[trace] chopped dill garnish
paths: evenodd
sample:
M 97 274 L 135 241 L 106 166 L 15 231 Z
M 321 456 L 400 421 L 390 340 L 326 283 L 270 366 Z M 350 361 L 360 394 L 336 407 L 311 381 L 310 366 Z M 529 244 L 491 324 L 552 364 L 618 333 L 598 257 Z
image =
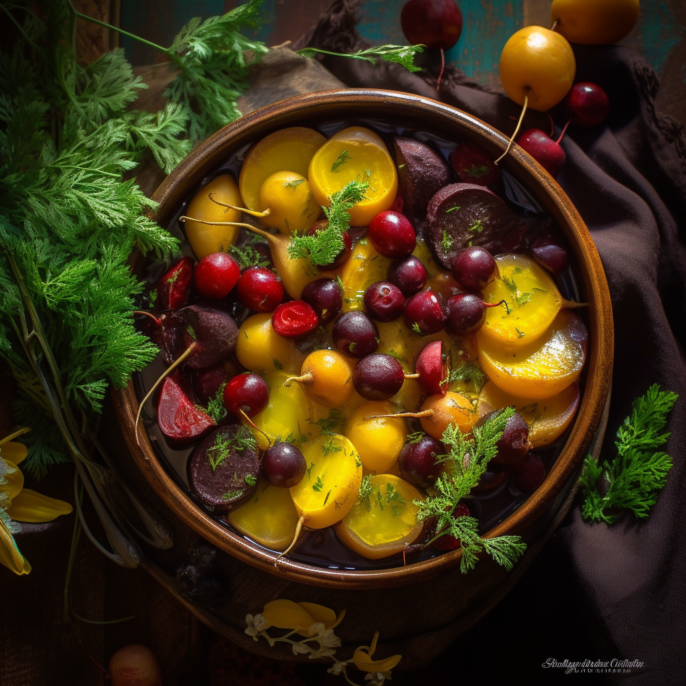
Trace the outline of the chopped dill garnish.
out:
M 253 475 L 249 474 L 245 476 L 245 482 L 251 487 L 257 484 L 257 478 Z
M 322 451 L 324 456 L 328 456 L 329 454 L 341 452 L 343 448 L 333 439 L 335 438 L 331 438 L 325 442 L 322 447 Z
M 228 252 L 239 264 L 242 270 L 253 266 L 264 267 L 269 267 L 269 261 L 265 259 L 257 250 L 250 245 L 247 244 L 242 247 L 238 247 L 234 245 L 229 246 Z
M 298 179 L 291 181 L 284 181 L 283 183 L 283 187 L 288 188 L 290 187 L 294 190 L 300 185 L 305 182 L 306 179 L 302 178 L 303 179 Z
M 371 511 L 371 503 L 370 498 L 374 487 L 372 486 L 371 481 L 372 475 L 367 475 L 363 477 L 358 493 L 357 501 L 365 506 L 368 512 Z
M 446 253 L 450 252 L 454 242 L 453 238 L 450 235 L 445 229 L 443 232 L 441 247 L 443 252 Z
M 426 434 L 422 431 L 418 431 L 408 435 L 407 439 L 409 444 L 416 444 L 420 442 L 424 438 Z
M 311 421 L 309 423 L 320 427 L 322 434 L 331 435 L 338 433 L 334 429 L 341 427 L 345 417 L 340 409 L 331 409 L 328 416 L 325 418 L 320 419 L 315 422 Z
M 207 453 L 213 472 L 225 461 L 233 451 L 242 452 L 246 450 L 257 450 L 257 442 L 249 428 L 244 425 L 240 425 L 233 434 L 224 432 L 219 432 L 216 437 L 215 442 L 210 448 Z
M 477 220 L 468 230 L 471 232 L 479 233 L 479 234 L 483 232 L 484 228 L 483 224 L 481 220 Z
M 455 211 L 459 211 L 461 208 L 461 206 L 455 206 L 451 208 L 446 210 L 445 213 L 450 213 Z
M 416 322 L 414 322 L 411 327 L 414 332 L 420 335 L 421 335 L 421 330 L 418 323 Z
M 313 484 L 312 489 L 316 492 L 321 492 L 322 488 L 323 488 L 324 484 L 320 476 L 317 476 L 316 479 L 315 484 Z
M 449 379 L 450 383 L 458 381 L 467 382 L 473 382 L 474 385 L 477 392 L 479 392 L 488 379 L 488 378 L 481 368 L 472 362 L 466 362 L 458 367 L 451 370 Z
M 519 329 L 515 327 L 515 331 L 517 332 L 518 336 L 520 339 L 526 335 L 525 333 L 520 331 Z
M 504 275 L 501 277 L 507 288 L 513 292 L 516 293 L 518 292 L 518 289 L 514 280 Z
M 532 293 L 527 293 L 520 294 L 522 295 L 516 297 L 516 301 L 517 303 L 520 307 L 529 302 L 532 296 Z
M 342 152 L 334 162 L 331 168 L 331 172 L 336 173 L 339 171 L 340 167 L 349 161 L 353 159 L 348 153 L 347 149 Z
M 281 370 L 283 369 L 283 365 L 282 364 L 277 358 L 273 358 L 273 364 L 276 369 Z
M 408 362 L 407 358 L 402 356 L 395 351 L 394 349 L 390 349 L 388 353 L 388 355 L 389 355 L 398 361 L 402 363 L 403 362 Z
M 243 495 L 243 491 L 237 490 L 233 490 L 223 494 L 222 499 L 225 500 L 233 500 Z
M 220 387 L 214 397 L 209 402 L 207 406 L 204 410 L 207 414 L 211 416 L 215 423 L 218 424 L 227 416 L 227 411 L 223 401 L 223 392 L 226 385 L 225 381 Z

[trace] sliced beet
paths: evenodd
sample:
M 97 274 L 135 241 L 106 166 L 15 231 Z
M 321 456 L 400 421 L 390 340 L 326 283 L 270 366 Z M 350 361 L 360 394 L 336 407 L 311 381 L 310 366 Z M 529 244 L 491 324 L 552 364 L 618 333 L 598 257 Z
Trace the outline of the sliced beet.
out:
M 518 246 L 526 242 L 526 236 L 537 231 L 541 220 L 524 218 L 513 213 L 501 199 L 487 188 L 475 184 L 457 183 L 444 187 L 433 196 L 428 206 L 425 230 L 425 237 L 440 264 L 450 271 L 455 257 L 459 251 L 471 245 L 481 246 L 495 254 L 502 252 L 502 247 L 508 238 L 516 237 L 514 243 Z
M 458 145 L 451 153 L 449 158 L 452 166 L 460 181 L 485 186 L 493 185 L 500 177 L 500 171 L 494 163 L 493 159 L 489 153 L 477 144 L 467 142 Z
M 157 412 L 158 425 L 163 434 L 174 442 L 180 445 L 193 441 L 216 425 L 212 417 L 194 405 L 178 382 L 178 375 L 173 373 L 164 380 L 159 398 Z
M 421 219 L 425 216 L 429 202 L 434 195 L 450 181 L 450 170 L 444 159 L 429 146 L 416 140 L 397 136 L 394 140 L 395 155 L 398 168 L 399 191 L 403 201 L 403 212 L 412 218 Z
M 169 346 L 165 345 L 165 350 L 169 352 L 169 357 L 175 359 L 192 345 L 196 344 L 194 350 L 184 363 L 188 368 L 197 370 L 209 368 L 229 358 L 235 350 L 238 329 L 232 316 L 221 309 L 198 305 L 190 305 L 176 312 L 165 320 L 165 337 L 170 340 Z
M 191 257 L 186 256 L 177 261 L 160 279 L 157 286 L 157 307 L 163 310 L 176 310 L 186 305 L 189 296 L 191 284 L 193 276 L 193 268 L 194 262 Z
M 188 470 L 189 483 L 192 491 L 203 503 L 217 512 L 228 512 L 248 499 L 255 489 L 259 478 L 260 467 L 256 443 L 250 431 L 246 426 L 228 425 L 215 430 L 196 447 L 189 461 Z

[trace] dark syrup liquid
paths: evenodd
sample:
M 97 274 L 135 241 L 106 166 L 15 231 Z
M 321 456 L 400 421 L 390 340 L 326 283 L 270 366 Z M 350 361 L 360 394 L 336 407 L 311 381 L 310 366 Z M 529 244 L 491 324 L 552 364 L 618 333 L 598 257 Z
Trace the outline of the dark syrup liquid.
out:
M 295 561 L 329 569 L 362 570 L 381 569 L 402 566 L 405 562 L 401 553 L 378 560 L 369 560 L 358 555 L 339 541 L 332 526 L 319 530 L 303 530 L 297 547 L 288 556 Z M 222 515 L 212 515 L 212 511 L 190 492 L 187 474 L 187 463 L 195 445 L 184 447 L 172 446 L 161 432 L 156 421 L 155 402 L 151 399 L 146 403 L 142 416 L 150 440 L 160 462 L 192 501 L 215 518 L 218 523 L 241 536 Z M 501 485 L 492 491 L 476 495 L 468 501 L 471 514 L 479 520 L 481 534 L 485 533 L 501 522 L 525 502 L 531 494 L 518 491 L 508 477 Z M 373 120 L 348 120 L 325 123 L 315 128 L 328 138 L 346 127 L 357 125 L 372 129 L 384 139 L 389 149 L 393 150 L 392 137 L 399 135 L 413 138 L 429 144 L 440 152 L 447 161 L 448 155 L 460 138 L 448 140 L 427 132 L 392 126 L 386 123 Z M 513 211 L 524 216 L 545 213 L 537 201 L 515 178 L 503 170 L 497 193 Z M 166 367 L 160 354 L 146 369 L 133 377 L 138 399 L 142 399 Z M 200 187 L 218 175 L 228 173 L 237 179 L 244 158 L 249 146 L 244 146 L 201 182 Z M 563 298 L 580 302 L 580 294 L 573 270 L 569 268 L 555 280 Z M 571 427 L 553 444 L 537 451 L 548 473 L 561 452 L 571 431 Z M 194 256 L 178 221 L 197 189 L 181 204 L 167 228 L 171 234 L 180 239 L 184 255 Z M 152 288 L 169 266 L 157 263 L 149 265 L 146 279 Z M 407 557 L 407 564 L 429 559 L 444 553 L 428 547 Z M 238 326 L 250 313 L 239 306 L 235 318 Z M 247 232 L 242 228 L 238 244 L 247 239 Z M 585 372 L 581 378 L 582 395 L 585 384 Z M 416 229 L 419 237 L 423 228 L 418 225 Z M 251 541 L 257 547 L 264 547 Z

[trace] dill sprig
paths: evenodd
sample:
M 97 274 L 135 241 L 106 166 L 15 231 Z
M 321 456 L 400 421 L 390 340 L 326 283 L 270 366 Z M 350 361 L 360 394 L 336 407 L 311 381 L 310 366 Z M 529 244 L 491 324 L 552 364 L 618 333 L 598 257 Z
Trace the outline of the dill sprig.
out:
M 264 267 L 269 267 L 270 263 L 256 249 L 249 244 L 240 247 L 233 245 L 230 246 L 228 251 L 230 255 L 236 259 L 242 270 L 253 266 Z
M 218 433 L 213 444 L 207 452 L 208 458 L 213 471 L 214 471 L 230 456 L 232 452 L 243 452 L 246 450 L 257 450 L 257 442 L 248 426 L 244 425 L 240 425 L 231 433 L 222 432 Z
M 314 48 L 305 48 L 297 51 L 297 53 L 305 57 L 312 57 L 316 54 L 323 54 L 367 61 L 372 64 L 377 64 L 379 59 L 390 62 L 399 64 L 409 71 L 414 73 L 422 70 L 414 64 L 414 57 L 423 51 L 425 46 L 421 45 L 390 45 L 377 46 L 358 51 L 354 53 L 340 53 Z
M 497 442 L 502 437 L 507 421 L 516 411 L 510 406 L 494 414 L 479 427 L 474 428 L 471 436 L 464 435 L 458 427 L 450 425 L 445 431 L 441 439 L 450 452 L 440 458 L 447 466 L 446 471 L 435 481 L 434 488 L 437 494 L 413 502 L 419 509 L 418 518 L 421 522 L 435 517 L 437 536 L 432 540 L 448 534 L 460 540 L 462 549 L 461 570 L 464 574 L 472 569 L 478 560 L 478 556 L 483 550 L 497 562 L 509 570 L 525 551 L 526 547 L 519 536 L 504 536 L 483 540 L 478 533 L 478 520 L 470 516 L 452 517 L 460 501 L 468 496 L 487 468 L 488 463 L 497 453 Z
M 223 401 L 223 391 L 227 384 L 224 381 L 216 393 L 210 400 L 206 408 L 201 408 L 211 417 L 217 425 L 227 416 L 227 411 Z
M 305 235 L 293 236 L 288 247 L 288 253 L 291 259 L 308 258 L 312 266 L 322 266 L 332 263 L 344 248 L 342 235 L 349 227 L 350 216 L 347 211 L 364 199 L 364 192 L 370 185 L 366 182 L 352 181 L 330 197 L 330 206 L 323 208 L 328 220 L 327 226 L 318 230 L 314 235 Z
M 672 465 L 672 458 L 667 454 L 659 450 L 667 441 L 670 433 L 662 433 L 669 414 L 678 398 L 677 394 L 660 390 L 660 386 L 654 383 L 645 394 L 634 401 L 631 414 L 619 428 L 616 441 L 617 455 L 610 463 L 598 464 L 590 455 L 586 458 L 581 479 L 582 490 L 586 497 L 582 507 L 582 514 L 585 519 L 595 522 L 613 523 L 620 515 L 622 510 L 629 510 L 638 518 L 646 518 L 656 502 L 660 490 L 665 486 L 667 477 Z M 598 489 L 598 484 L 604 482 L 605 487 L 602 491 Z
M 465 362 L 465 363 L 450 371 L 449 382 L 451 383 L 459 381 L 466 382 L 473 382 L 476 391 L 479 392 L 488 379 L 487 375 L 483 371 L 480 367 L 472 362 Z

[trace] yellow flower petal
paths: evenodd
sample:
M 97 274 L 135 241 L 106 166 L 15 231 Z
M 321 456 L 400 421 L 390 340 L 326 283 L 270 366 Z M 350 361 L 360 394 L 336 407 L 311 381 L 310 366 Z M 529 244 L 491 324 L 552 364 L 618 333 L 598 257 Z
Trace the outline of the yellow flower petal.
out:
M 0 484 L 0 490 L 8 494 L 10 499 L 11 500 L 18 496 L 22 489 L 24 484 L 24 477 L 22 473 L 11 460 L 3 458 L 8 467 L 13 468 L 13 472 L 4 475 L 5 483 Z
M 277 628 L 288 629 L 308 629 L 317 622 L 306 610 L 296 603 L 292 601 L 284 599 L 279 599 L 266 604 L 262 613 L 268 624 Z
M 320 623 L 324 624 L 326 630 L 335 628 L 341 622 L 345 615 L 345 610 L 342 610 L 337 617 L 333 610 L 324 606 L 307 602 L 298 602 L 297 604 L 310 614 L 316 623 Z M 314 632 L 313 633 L 310 629 L 298 632 L 301 636 L 312 636 Z
M 30 489 L 23 489 L 20 494 L 15 497 L 7 513 L 14 521 L 35 523 L 52 521 L 59 516 L 71 513 L 73 508 L 69 503 L 42 495 Z
M 16 544 L 12 535 L 4 521 L 0 518 L 0 564 L 6 567 L 16 574 L 20 575 L 27 574 L 31 571 L 31 566 L 20 552 Z
M 8 442 L 0 447 L 0 454 L 5 461 L 11 461 L 16 465 L 20 464 L 26 457 L 28 453 L 28 449 L 26 445 L 16 442 Z
M 379 660 L 373 660 L 372 657 L 376 650 L 379 634 L 377 631 L 374 635 L 371 646 L 368 649 L 366 646 L 358 647 L 353 656 L 353 661 L 358 670 L 369 672 L 384 672 L 392 670 L 401 660 L 403 656 L 397 655 Z

